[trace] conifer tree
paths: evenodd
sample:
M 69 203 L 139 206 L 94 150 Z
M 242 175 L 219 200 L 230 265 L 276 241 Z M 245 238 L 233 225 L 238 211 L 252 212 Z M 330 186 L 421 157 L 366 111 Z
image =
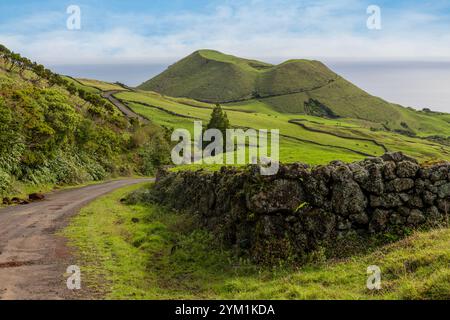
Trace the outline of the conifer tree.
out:
M 225 152 L 226 146 L 225 144 L 226 130 L 230 128 L 230 123 L 226 113 L 221 107 L 221 106 L 217 103 L 212 112 L 210 120 L 206 127 L 206 129 L 218 129 L 222 134 L 224 140 L 223 141 L 224 148 L 223 152 Z M 204 148 L 211 142 L 203 142 L 203 148 Z

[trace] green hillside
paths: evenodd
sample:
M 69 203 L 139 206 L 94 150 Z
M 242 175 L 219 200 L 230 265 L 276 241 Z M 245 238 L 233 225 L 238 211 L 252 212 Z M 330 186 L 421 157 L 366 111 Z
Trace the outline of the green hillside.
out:
M 402 134 L 385 130 L 381 124 L 369 121 L 349 118 L 329 119 L 315 116 L 296 114 L 282 113 L 272 109 L 270 105 L 256 99 L 234 103 L 230 103 L 222 105 L 228 116 L 233 127 L 276 129 L 280 129 L 280 157 L 283 162 L 292 162 L 299 161 L 311 164 L 323 164 L 333 160 L 351 161 L 364 158 L 369 155 L 376 156 L 382 155 L 386 151 L 401 151 L 424 161 L 437 160 L 450 160 L 450 147 L 446 145 L 418 137 L 412 137 Z M 202 120 L 206 125 L 214 105 L 185 98 L 175 98 L 164 96 L 154 92 L 140 91 L 124 91 L 114 95 L 133 110 L 155 123 L 171 128 L 184 128 L 193 131 L 193 120 Z M 450 135 L 450 128 L 443 115 L 442 119 L 432 115 L 425 115 L 402 108 L 405 114 L 415 117 L 429 117 L 426 122 L 417 122 L 421 127 L 427 128 L 423 135 L 430 135 L 433 130 L 431 124 L 441 124 L 440 128 L 436 127 L 436 132 L 441 129 L 440 134 Z
M 213 101 L 221 101 L 251 98 L 254 87 L 258 74 L 258 69 L 252 67 L 252 62 L 210 51 L 197 51 L 173 65 L 168 70 L 156 77 L 141 85 L 141 89 L 156 91 L 170 96 L 181 97 L 188 97 L 200 100 Z M 266 65 L 254 62 L 255 65 L 265 67 Z
M 303 114 L 332 118 L 351 118 L 370 121 L 379 124 L 385 129 L 411 135 L 429 135 L 433 131 L 437 134 L 448 135 L 448 119 L 441 118 L 436 115 L 406 109 L 369 94 L 336 74 L 319 61 L 299 60 L 290 60 L 278 65 L 273 65 L 262 62 L 240 58 L 210 50 L 199 50 L 169 67 L 167 70 L 139 86 L 138 89 L 157 92 L 166 96 L 189 98 L 210 103 L 228 103 L 252 100 L 260 101 L 278 113 Z
M 169 154 L 166 133 L 160 126 L 153 124 L 145 126 L 127 118 L 113 105 L 101 97 L 97 89 L 93 88 L 90 82 L 83 84 L 74 79 L 57 75 L 46 68 L 0 46 L 0 196 L 20 195 L 33 190 L 45 191 L 56 185 L 84 183 L 90 181 L 102 180 L 109 177 L 137 174 L 151 174 L 154 166 Z M 107 84 L 95 82 L 98 86 L 107 86 Z

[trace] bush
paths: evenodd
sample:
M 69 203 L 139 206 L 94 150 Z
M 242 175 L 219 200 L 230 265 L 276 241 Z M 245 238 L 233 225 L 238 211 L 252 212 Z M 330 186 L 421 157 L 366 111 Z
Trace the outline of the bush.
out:
M 141 159 L 140 172 L 145 175 L 150 175 L 154 174 L 159 167 L 168 163 L 170 159 L 170 146 L 166 138 L 162 132 L 154 128 L 150 128 L 147 132 L 138 131 L 132 138 L 132 145 L 138 146 L 143 145 L 139 150 L 138 154 Z
M 12 185 L 12 180 L 9 174 L 5 172 L 0 168 L 0 195 L 4 195 L 11 189 Z

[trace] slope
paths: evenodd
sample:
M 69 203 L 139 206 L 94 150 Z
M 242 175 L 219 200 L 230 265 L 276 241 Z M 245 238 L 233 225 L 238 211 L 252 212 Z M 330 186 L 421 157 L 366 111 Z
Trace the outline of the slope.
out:
M 139 86 L 138 89 L 157 92 L 166 96 L 190 98 L 200 101 L 215 103 L 229 103 L 255 99 L 263 102 L 274 110 L 281 113 L 304 114 L 330 118 L 351 118 L 365 120 L 377 123 L 385 129 L 411 135 L 448 135 L 448 121 L 435 115 L 419 113 L 385 101 L 367 93 L 335 73 L 319 61 L 301 60 L 290 60 L 277 65 L 235 57 L 211 50 L 199 50 L 174 64 L 165 71 Z M 425 124 L 425 129 L 420 125 L 423 120 Z
M 119 175 L 130 175 L 134 173 L 148 174 L 153 170 L 154 160 L 158 162 L 169 155 L 168 146 L 165 131 L 157 125 L 143 126 L 135 121 L 130 121 L 113 105 L 101 97 L 99 93 L 73 80 L 55 74 L 43 66 L 33 62 L 11 51 L 4 46 L 0 46 L 0 196 L 22 195 L 31 190 L 44 191 L 56 185 L 69 184 L 77 184 Z M 5 199 L 6 205 L 10 201 Z

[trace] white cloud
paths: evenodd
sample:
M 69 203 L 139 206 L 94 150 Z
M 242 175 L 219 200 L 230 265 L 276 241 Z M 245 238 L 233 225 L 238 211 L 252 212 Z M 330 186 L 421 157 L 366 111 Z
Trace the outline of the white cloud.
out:
M 93 30 L 85 23 L 81 31 L 67 31 L 62 23 L 60 29 L 55 29 L 55 19 L 62 20 L 58 13 L 46 13 L 45 17 L 31 16 L 28 23 L 48 25 L 51 29 L 29 33 L 0 33 L 0 42 L 34 59 L 46 64 L 119 63 L 135 62 L 139 63 L 170 62 L 200 48 L 210 48 L 252 58 L 270 58 L 277 60 L 292 58 L 342 58 L 391 59 L 395 58 L 418 59 L 436 59 L 450 56 L 450 36 L 442 32 L 429 33 L 424 26 L 440 22 L 437 16 L 413 11 L 405 12 L 388 12 L 383 15 L 383 29 L 379 31 L 369 31 L 365 29 L 366 11 L 359 1 L 354 0 L 298 2 L 262 1 L 253 0 L 244 2 L 227 2 L 205 13 L 186 12 L 177 14 L 155 15 L 143 14 L 107 14 L 97 22 L 105 27 Z

